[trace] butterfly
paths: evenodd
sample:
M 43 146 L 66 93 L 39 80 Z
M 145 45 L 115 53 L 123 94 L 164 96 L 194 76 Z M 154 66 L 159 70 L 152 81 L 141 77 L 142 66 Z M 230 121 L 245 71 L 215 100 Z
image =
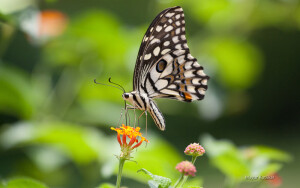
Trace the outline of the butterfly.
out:
M 153 99 L 158 98 L 168 98 L 186 102 L 190 102 L 196 100 L 203 100 L 207 87 L 207 82 L 209 78 L 203 71 L 203 67 L 198 64 L 197 59 L 192 56 L 188 47 L 185 32 L 185 23 L 183 9 L 179 6 L 168 8 L 159 13 L 147 30 L 142 41 L 138 54 L 134 71 L 133 82 L 133 92 L 125 92 L 122 96 L 124 100 L 130 102 L 134 108 L 150 113 L 155 123 L 160 130 L 165 130 L 166 125 L 164 117 Z

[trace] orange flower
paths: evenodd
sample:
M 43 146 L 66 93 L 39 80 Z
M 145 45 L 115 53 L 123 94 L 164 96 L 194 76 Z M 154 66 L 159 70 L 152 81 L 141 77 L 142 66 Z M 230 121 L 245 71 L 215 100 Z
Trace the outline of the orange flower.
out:
M 140 127 L 138 127 L 134 128 L 129 126 L 125 126 L 123 123 L 122 126 L 119 128 L 117 128 L 111 127 L 111 130 L 113 130 L 117 132 L 118 133 L 117 138 L 118 141 L 121 147 L 121 150 L 122 152 L 120 157 L 130 158 L 130 152 L 135 148 L 139 147 L 142 143 L 144 141 L 149 143 L 149 142 L 146 138 L 141 135 L 143 134 L 138 131 L 140 131 Z M 127 138 L 129 138 L 130 139 L 128 143 L 127 142 Z M 138 141 L 138 138 L 140 138 L 140 141 Z M 122 136 L 122 141 L 121 138 L 121 134 Z

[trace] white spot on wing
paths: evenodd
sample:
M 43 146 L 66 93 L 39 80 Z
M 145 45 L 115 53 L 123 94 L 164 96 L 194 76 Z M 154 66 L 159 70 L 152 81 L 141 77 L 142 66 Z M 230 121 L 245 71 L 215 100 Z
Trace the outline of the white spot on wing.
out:
M 178 59 L 178 63 L 181 64 L 182 64 L 187 61 L 184 59 L 184 56 L 180 56 L 176 59 Z M 184 53 L 184 51 L 180 50 L 180 51 Z M 180 53 L 180 52 L 179 51 L 179 53 Z
M 159 43 L 161 41 L 159 39 L 155 38 L 150 42 L 150 44 Z
M 170 43 L 171 42 L 167 41 L 163 43 L 164 46 L 168 46 Z
M 179 36 L 174 36 L 172 39 L 175 44 L 179 42 L 178 37 Z
M 184 73 L 184 77 L 187 78 L 195 77 L 193 76 L 195 75 L 191 72 L 194 70 L 188 70 L 190 71 L 185 71 Z
M 206 76 L 204 72 L 202 71 L 204 70 L 199 70 L 198 69 L 197 74 L 201 76 Z
M 181 18 L 180 17 L 180 14 L 178 14 L 174 17 L 177 19 Z
M 166 93 L 170 95 L 178 95 L 178 92 L 172 90 L 166 89 L 161 90 L 162 93 Z
M 174 10 L 178 12 L 183 11 L 183 9 L 182 8 L 178 8 Z
M 201 95 L 205 95 L 205 89 L 203 88 L 199 88 L 198 91 Z
M 177 88 L 175 84 L 171 84 L 171 85 L 167 87 L 170 89 L 176 89 Z
M 178 44 L 174 47 L 177 49 L 181 49 L 181 44 Z
M 202 83 L 200 84 L 207 85 L 207 79 L 203 79 L 201 82 Z
M 196 93 L 195 87 L 193 86 L 187 86 L 187 91 L 191 93 Z
M 155 83 L 155 85 L 157 89 L 161 89 L 167 86 L 168 85 L 168 81 L 166 80 L 161 80 L 163 79 L 159 80 Z
M 199 85 L 199 81 L 202 79 L 199 78 L 195 78 L 193 79 L 192 80 L 192 84 Z
M 151 53 L 148 53 L 150 54 L 146 54 L 144 57 L 144 60 L 149 60 L 151 57 Z
M 181 56 L 181 55 L 185 53 L 185 50 L 177 50 L 172 53 L 176 55 L 176 56 L 180 56 L 182 58 L 184 58 L 184 56 Z
M 164 55 L 171 50 L 169 49 L 165 49 L 161 51 L 161 54 Z
M 173 28 L 173 26 L 168 26 L 165 30 L 165 32 L 168 32 L 172 30 Z
M 180 26 L 180 22 L 178 21 L 177 21 L 174 23 L 178 26 Z
M 160 47 L 158 46 L 154 49 L 153 53 L 155 56 L 159 56 L 158 55 L 160 51 Z
M 189 55 L 188 53 L 187 58 L 191 60 L 195 58 L 190 54 Z
M 153 27 L 151 27 L 150 32 L 154 31 L 153 30 Z
M 170 19 L 167 21 L 171 24 L 173 22 L 172 19 Z
M 185 35 L 181 35 L 181 39 L 183 40 L 187 40 L 186 39 Z
M 185 68 L 187 70 L 188 70 L 192 68 L 192 64 L 193 62 L 192 61 L 188 61 L 187 63 L 186 61 Z
M 170 17 L 174 15 L 176 13 L 168 13 L 164 16 L 169 17 Z
M 156 29 L 157 32 L 160 32 L 162 28 L 161 26 L 157 26 Z
M 197 67 L 201 67 L 200 66 L 198 62 L 194 62 L 193 66 L 197 68 Z
M 177 35 L 180 33 L 180 28 L 177 28 L 175 32 Z

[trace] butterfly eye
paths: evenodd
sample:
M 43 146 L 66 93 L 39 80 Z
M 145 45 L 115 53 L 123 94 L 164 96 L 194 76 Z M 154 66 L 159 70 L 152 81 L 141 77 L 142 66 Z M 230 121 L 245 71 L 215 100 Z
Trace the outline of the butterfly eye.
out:
M 163 60 L 161 60 L 157 63 L 156 68 L 157 72 L 162 73 L 166 67 L 167 63 L 166 61 L 162 59 Z
M 123 99 L 124 98 L 128 99 L 129 98 L 129 94 L 128 93 L 124 93 L 123 95 Z

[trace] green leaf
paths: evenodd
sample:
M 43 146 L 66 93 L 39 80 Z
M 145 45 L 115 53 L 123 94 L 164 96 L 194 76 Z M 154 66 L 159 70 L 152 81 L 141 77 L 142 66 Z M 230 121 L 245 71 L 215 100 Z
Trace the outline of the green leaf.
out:
M 148 181 L 148 182 L 151 188 L 152 187 L 163 188 L 167 188 L 171 185 L 172 181 L 168 178 L 156 175 L 154 175 L 145 169 L 143 168 L 137 172 L 142 171 L 148 175 L 152 177 L 153 180 Z
M 33 98 L 34 96 L 32 88 L 29 82 L 29 77 L 23 72 L 15 68 L 8 67 L 4 66 L 0 66 L 0 112 L 1 112 L 23 118 L 23 119 L 27 119 L 31 117 L 34 111 L 34 102 Z
M 204 135 L 202 140 L 201 143 L 203 143 L 205 149 L 213 165 L 216 167 L 226 175 L 235 181 L 239 181 L 244 177 L 250 175 L 250 166 L 248 162 L 243 156 L 241 152 L 230 142 L 226 140 L 222 140 L 218 141 L 216 140 L 212 137 L 208 135 Z
M 98 160 L 104 160 L 107 156 L 107 150 L 112 149 L 102 144 L 107 142 L 105 136 L 98 130 L 74 124 L 63 122 L 52 122 L 50 121 L 46 123 L 20 123 L 9 127 L 4 131 L 0 135 L 0 139 L 1 143 L 7 148 L 13 147 L 22 144 L 28 146 L 28 145 L 41 146 L 46 146 L 50 148 L 56 148 L 56 151 L 60 151 L 63 155 L 80 164 L 86 164 Z
M 104 183 L 100 185 L 96 188 L 115 188 L 116 186 L 112 184 L 108 183 Z
M 43 183 L 33 179 L 29 178 L 15 178 L 10 180 L 9 180 L 6 184 L 5 188 L 47 188 L 47 186 Z

